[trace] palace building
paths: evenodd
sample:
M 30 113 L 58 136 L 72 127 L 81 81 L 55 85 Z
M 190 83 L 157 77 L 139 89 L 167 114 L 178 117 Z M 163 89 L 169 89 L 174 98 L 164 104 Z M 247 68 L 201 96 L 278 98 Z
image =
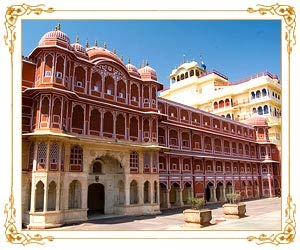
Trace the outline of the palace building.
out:
M 192 62 L 186 62 L 174 69 L 170 75 L 170 87 L 159 93 L 161 97 L 197 108 L 234 120 L 247 123 L 247 119 L 256 114 L 266 117 L 269 127 L 269 136 L 270 140 L 278 145 L 281 145 L 281 85 L 277 75 L 273 75 L 268 72 L 263 72 L 235 82 L 230 82 L 227 76 L 215 70 L 207 71 L 206 66 L 202 61 L 200 65 L 193 60 Z
M 67 223 L 87 220 L 91 213 L 131 215 L 159 214 L 161 209 L 188 205 L 190 197 L 204 197 L 207 203 L 224 202 L 227 193 L 236 192 L 241 194 L 242 199 L 247 199 L 274 196 L 280 192 L 281 178 L 280 155 L 276 145 L 269 141 L 269 126 L 264 116 L 253 115 L 245 124 L 176 102 L 158 97 L 158 92 L 163 89 L 163 85 L 157 81 L 156 71 L 148 65 L 138 69 L 129 62 L 125 65 L 122 59 L 104 46 L 83 47 L 76 38 L 76 43 L 71 43 L 69 37 L 58 28 L 45 34 L 28 57 L 23 57 L 22 65 L 22 216 L 24 225 L 31 229 L 56 227 Z

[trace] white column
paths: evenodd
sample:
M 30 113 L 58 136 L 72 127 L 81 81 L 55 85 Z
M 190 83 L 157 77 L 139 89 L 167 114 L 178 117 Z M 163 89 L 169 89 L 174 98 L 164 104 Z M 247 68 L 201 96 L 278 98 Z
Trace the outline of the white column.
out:
M 125 177 L 124 185 L 125 199 L 125 205 L 130 205 L 130 184 L 129 179 Z
M 46 177 L 44 188 L 44 199 L 43 212 L 47 212 L 48 198 L 48 180 Z
M 35 212 L 36 195 L 36 186 L 34 178 L 32 178 L 31 191 L 31 197 L 30 204 L 31 202 L 30 208 L 30 212 Z

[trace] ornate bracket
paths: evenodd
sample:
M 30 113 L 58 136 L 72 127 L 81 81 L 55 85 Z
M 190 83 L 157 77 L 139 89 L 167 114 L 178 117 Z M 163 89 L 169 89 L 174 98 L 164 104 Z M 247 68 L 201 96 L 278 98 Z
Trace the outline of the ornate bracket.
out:
M 6 11 L 5 18 L 5 22 L 4 22 L 6 29 L 6 33 L 4 36 L 5 44 L 9 46 L 9 51 L 12 55 L 14 51 L 14 43 L 16 39 L 16 32 L 14 31 L 16 27 L 17 18 L 26 14 L 28 15 L 32 13 L 39 15 L 44 12 L 50 13 L 54 12 L 54 8 L 44 8 L 45 5 L 42 4 L 34 6 L 31 6 L 23 3 L 22 5 L 13 5 L 8 7 Z
M 275 15 L 275 14 L 280 16 L 284 19 L 286 26 L 285 40 L 287 41 L 287 51 L 289 55 L 292 51 L 292 46 L 296 45 L 296 37 L 295 33 L 296 23 L 296 14 L 293 7 L 292 7 L 288 5 L 282 5 L 276 4 L 269 6 L 261 5 L 259 4 L 256 6 L 261 7 L 257 9 L 249 8 L 246 10 L 251 13 L 259 12 L 261 15 L 265 15 L 268 13 Z

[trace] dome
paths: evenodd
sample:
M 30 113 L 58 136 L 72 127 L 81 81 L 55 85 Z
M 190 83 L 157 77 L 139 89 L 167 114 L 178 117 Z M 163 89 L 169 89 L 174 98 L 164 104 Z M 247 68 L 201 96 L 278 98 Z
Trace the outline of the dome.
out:
M 87 51 L 88 56 L 91 61 L 95 60 L 100 57 L 102 57 L 113 60 L 113 61 L 117 61 L 119 63 L 123 64 L 122 60 L 115 54 L 112 52 L 104 48 L 100 47 L 93 46 L 95 47 L 88 48 Z
M 138 72 L 141 76 L 142 79 L 148 79 L 157 80 L 157 75 L 155 70 L 149 66 L 148 65 L 138 70 Z
M 256 114 L 255 114 L 245 122 L 249 125 L 256 126 L 268 126 L 267 120 L 264 116 Z
M 130 63 L 130 58 L 128 61 L 128 65 L 127 63 L 126 67 L 130 75 L 137 76 L 135 77 L 141 78 L 140 74 L 139 74 L 138 70 L 135 66 Z
M 77 42 L 73 44 L 71 44 L 71 46 L 76 52 L 80 52 L 86 54 L 86 50 L 85 49 L 82 45 Z
M 54 31 L 50 31 L 45 34 L 44 35 L 40 40 L 39 42 L 39 46 L 50 45 L 61 45 L 67 47 L 69 46 L 70 42 L 70 40 L 68 36 L 63 32 L 59 30 L 52 30 Z

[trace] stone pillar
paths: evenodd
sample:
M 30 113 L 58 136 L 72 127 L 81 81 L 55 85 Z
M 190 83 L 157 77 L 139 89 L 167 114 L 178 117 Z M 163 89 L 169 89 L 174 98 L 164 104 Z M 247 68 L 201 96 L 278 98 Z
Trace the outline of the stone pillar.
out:
M 157 182 L 156 192 L 157 190 L 156 195 L 156 199 L 157 197 L 156 202 L 158 204 L 160 204 L 160 193 L 159 182 Z
M 144 183 L 142 181 L 138 181 L 138 204 L 144 204 Z
M 222 199 L 223 197 L 222 201 L 227 201 L 226 194 L 226 186 L 224 186 L 224 188 L 222 190 Z
M 150 203 L 153 204 L 154 202 L 154 183 L 152 184 L 150 184 Z
M 125 177 L 124 185 L 125 199 L 124 204 L 127 205 L 125 206 L 130 205 L 130 183 L 128 179 L 128 178 Z
M 183 206 L 182 195 L 182 189 L 178 188 L 180 189 L 176 189 L 176 205 Z
M 165 191 L 164 189 L 165 199 L 163 199 L 167 201 L 166 202 L 167 208 L 170 208 L 171 207 L 169 193 L 170 193 L 170 189 L 166 189 Z
M 44 186 L 44 201 L 43 208 L 43 212 L 47 212 L 48 200 L 48 179 L 46 178 Z
M 210 189 L 210 198 L 209 202 L 217 202 L 216 195 L 216 188 L 214 187 L 209 187 Z
M 117 115 L 114 111 L 113 114 L 113 136 L 111 137 L 116 138 L 116 127 Z
M 187 196 L 188 200 L 187 198 L 187 204 L 191 204 L 190 199 L 193 198 L 193 192 L 192 188 L 187 188 L 187 194 L 188 198 Z
M 35 212 L 36 195 L 36 185 L 34 179 L 35 178 L 32 178 L 31 193 L 30 208 L 30 212 Z
M 56 205 L 55 210 L 58 211 L 59 211 L 60 207 L 59 205 L 60 203 L 60 176 L 59 176 L 56 188 Z
M 37 157 L 38 145 L 38 141 L 35 141 L 34 144 L 34 149 L 33 164 L 33 168 L 32 170 L 33 172 L 37 170 Z
M 273 197 L 272 191 L 271 178 L 271 177 L 268 173 L 268 177 L 269 191 L 269 197 Z

